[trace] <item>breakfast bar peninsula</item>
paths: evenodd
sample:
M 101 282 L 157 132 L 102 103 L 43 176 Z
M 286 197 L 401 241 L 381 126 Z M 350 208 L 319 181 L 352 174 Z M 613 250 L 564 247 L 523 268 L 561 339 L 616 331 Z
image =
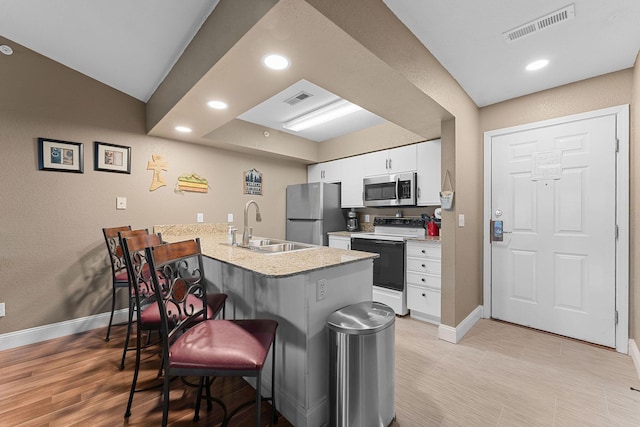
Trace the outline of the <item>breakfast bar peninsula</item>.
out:
M 154 232 L 161 232 L 164 241 L 172 242 L 200 237 L 209 292 L 225 292 L 228 296 L 226 308 L 226 319 L 259 318 L 271 318 L 279 322 L 276 343 L 276 405 L 279 412 L 296 427 L 328 425 L 329 405 L 329 374 L 327 317 L 336 310 L 355 303 L 372 300 L 373 260 L 377 254 L 316 246 L 305 247 L 301 245 L 299 249 L 272 252 L 229 245 L 227 241 L 228 224 L 155 225 Z M 263 375 L 263 395 L 270 395 L 271 366 L 266 366 Z

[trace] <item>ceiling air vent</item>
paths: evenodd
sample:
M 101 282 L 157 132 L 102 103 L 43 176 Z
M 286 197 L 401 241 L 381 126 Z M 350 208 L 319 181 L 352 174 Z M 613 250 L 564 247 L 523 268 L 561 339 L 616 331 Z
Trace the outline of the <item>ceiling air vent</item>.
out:
M 313 96 L 312 94 L 302 91 L 292 97 L 288 98 L 284 102 L 292 106 L 304 100 Z
M 527 36 L 574 18 L 575 14 L 574 3 L 561 9 L 511 30 L 503 33 L 503 36 L 506 42 L 513 42 Z

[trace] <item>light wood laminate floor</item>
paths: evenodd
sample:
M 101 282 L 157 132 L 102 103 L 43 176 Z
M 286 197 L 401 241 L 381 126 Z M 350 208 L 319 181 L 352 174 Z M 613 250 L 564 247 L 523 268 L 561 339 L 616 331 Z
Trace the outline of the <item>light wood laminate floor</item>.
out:
M 396 427 L 429 426 L 640 426 L 640 393 L 629 388 L 640 389 L 640 381 L 629 356 L 568 339 L 496 321 L 482 320 L 456 345 L 438 340 L 436 326 L 408 318 L 396 318 L 396 419 L 392 425 Z M 124 426 L 157 426 L 161 417 L 159 389 L 136 394 L 131 419 L 126 423 L 123 418 L 131 376 L 132 358 L 123 372 L 118 369 L 123 333 L 123 327 L 116 327 L 111 342 L 105 343 L 103 329 L 0 352 L 0 426 Z M 203 409 L 200 423 L 193 423 L 193 391 L 176 381 L 171 395 L 170 425 L 220 425 L 220 412 L 216 406 L 210 415 Z M 223 394 L 231 407 L 252 396 L 252 390 L 243 380 L 224 380 L 213 390 Z M 143 365 L 142 381 L 151 381 L 155 377 L 158 361 L 155 355 L 146 355 Z M 232 426 L 250 425 L 253 413 L 250 409 L 233 420 Z M 265 402 L 262 413 L 265 420 L 268 416 L 269 407 Z M 281 416 L 277 427 L 290 426 Z
M 407 317 L 396 321 L 396 426 L 408 427 L 413 426 L 640 426 L 640 393 L 630 388 L 640 389 L 640 381 L 631 358 L 608 349 L 506 323 L 484 319 L 480 320 L 457 345 L 437 339 L 437 327 Z

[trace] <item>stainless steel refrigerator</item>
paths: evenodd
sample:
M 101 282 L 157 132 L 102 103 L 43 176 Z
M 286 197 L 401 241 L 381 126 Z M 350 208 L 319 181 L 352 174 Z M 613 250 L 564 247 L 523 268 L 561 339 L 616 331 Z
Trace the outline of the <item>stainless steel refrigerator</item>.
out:
M 286 240 L 319 245 L 328 245 L 328 239 L 327 232 L 345 230 L 345 220 L 340 205 L 340 184 L 308 183 L 287 186 L 286 193 Z

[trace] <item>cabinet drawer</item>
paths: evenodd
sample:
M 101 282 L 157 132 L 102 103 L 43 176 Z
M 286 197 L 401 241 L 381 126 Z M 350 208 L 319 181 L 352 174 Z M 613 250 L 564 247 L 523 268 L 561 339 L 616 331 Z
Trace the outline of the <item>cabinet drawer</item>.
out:
M 406 275 L 406 280 L 408 285 L 426 286 L 432 288 L 437 289 L 441 289 L 441 277 L 434 275 L 424 274 L 413 272 L 408 271 Z
M 408 242 L 406 246 L 406 252 L 408 257 L 425 257 L 441 259 L 441 248 L 440 244 L 419 244 Z
M 439 291 L 411 285 L 407 285 L 407 306 L 410 310 L 414 310 L 429 315 L 434 316 L 439 318 L 441 314 L 441 295 Z
M 441 264 L 440 260 L 427 259 L 407 258 L 407 272 L 411 271 L 421 273 L 425 273 L 437 275 L 441 275 Z

